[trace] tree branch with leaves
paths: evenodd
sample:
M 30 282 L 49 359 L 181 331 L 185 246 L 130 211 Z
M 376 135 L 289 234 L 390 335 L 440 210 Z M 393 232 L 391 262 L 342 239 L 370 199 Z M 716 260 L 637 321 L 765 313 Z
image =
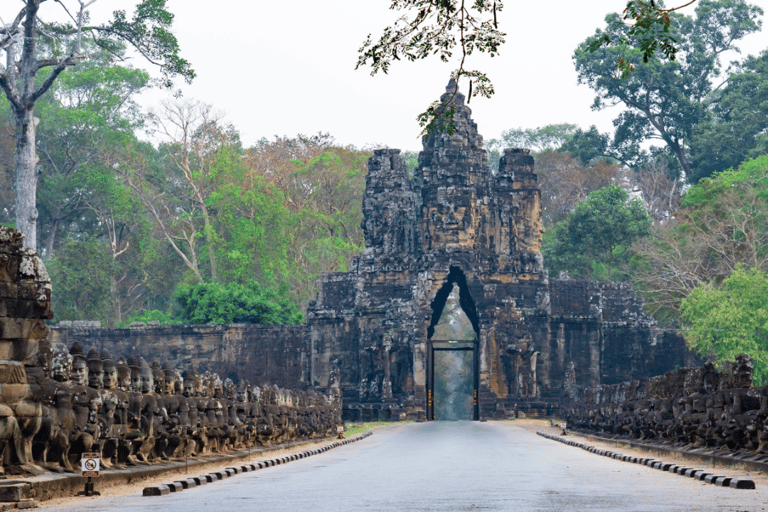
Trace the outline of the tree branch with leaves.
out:
M 485 72 L 467 68 L 467 59 L 476 51 L 496 56 L 504 40 L 505 34 L 498 29 L 498 14 L 503 8 L 502 0 L 393 0 L 389 9 L 406 12 L 393 25 L 385 28 L 378 41 L 374 42 L 370 34 L 359 50 L 359 56 L 356 68 L 370 66 L 372 75 L 382 72 L 386 74 L 394 61 L 404 60 L 413 61 L 422 60 L 435 55 L 442 61 L 448 63 L 458 53 L 458 67 L 450 74 L 456 83 L 453 94 L 458 93 L 458 84 L 461 79 L 469 79 L 468 103 L 475 96 L 490 98 L 495 92 L 491 81 Z M 446 109 L 442 100 L 436 100 L 422 113 L 417 116 L 423 135 L 444 129 L 451 132 L 453 128 L 451 109 Z M 446 103 L 451 103 L 452 96 Z

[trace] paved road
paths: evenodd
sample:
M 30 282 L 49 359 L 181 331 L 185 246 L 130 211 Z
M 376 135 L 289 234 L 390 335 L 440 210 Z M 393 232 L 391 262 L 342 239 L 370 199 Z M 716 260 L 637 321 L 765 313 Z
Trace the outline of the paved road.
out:
M 250 473 L 238 475 L 220 482 L 162 497 L 123 496 L 118 498 L 84 499 L 75 506 L 45 508 L 46 512 L 83 512 L 160 510 L 164 512 L 295 511 L 561 511 L 603 510 L 607 511 L 766 510 L 767 489 L 739 490 L 718 487 L 634 464 L 617 461 L 545 439 L 507 423 L 483 422 L 430 422 L 379 430 L 372 437 L 313 457 Z

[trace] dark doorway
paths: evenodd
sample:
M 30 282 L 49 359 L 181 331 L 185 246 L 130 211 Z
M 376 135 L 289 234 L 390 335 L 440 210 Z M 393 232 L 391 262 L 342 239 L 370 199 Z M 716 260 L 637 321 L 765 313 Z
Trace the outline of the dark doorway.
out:
M 428 340 L 427 383 L 427 420 L 446 419 L 466 419 L 479 420 L 479 409 L 478 398 L 479 378 L 478 365 L 479 361 L 477 341 L 463 342 L 451 340 Z M 436 384 L 435 371 L 436 361 L 445 353 L 457 353 L 462 364 L 462 369 L 459 373 L 458 378 L 451 381 L 453 386 L 440 379 L 450 378 L 450 375 L 441 375 L 438 371 L 438 380 Z M 446 402 L 455 404 L 454 410 L 456 413 L 467 411 L 467 417 L 451 418 L 451 411 L 446 411 L 445 406 Z M 471 389 L 469 411 L 463 409 L 463 403 L 467 398 L 466 392 Z M 440 412 L 436 417 L 436 410 Z
M 436 350 L 434 354 L 434 419 L 447 421 L 468 420 L 474 419 L 473 408 L 474 375 L 473 366 L 473 350 Z
M 463 272 L 457 267 L 451 267 L 448 278 L 437 294 L 432 303 L 432 321 L 428 329 L 427 350 L 427 420 L 458 419 L 479 419 L 478 395 L 479 381 L 478 320 L 474 302 L 471 298 Z

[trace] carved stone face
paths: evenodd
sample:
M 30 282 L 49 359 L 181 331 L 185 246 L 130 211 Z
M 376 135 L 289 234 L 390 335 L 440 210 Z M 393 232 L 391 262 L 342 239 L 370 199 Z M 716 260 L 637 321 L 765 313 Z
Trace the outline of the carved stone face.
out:
M 65 350 L 57 350 L 52 361 L 52 367 L 51 369 L 54 380 L 61 382 L 68 382 L 71 376 L 71 355 Z
M 93 388 L 100 389 L 104 386 L 104 372 L 97 369 L 95 371 L 91 371 L 89 368 L 88 375 L 88 385 Z
M 175 376 L 170 372 L 165 372 L 164 377 L 165 377 L 164 384 L 165 385 L 164 389 L 164 393 L 168 395 L 172 395 L 177 393 L 178 388 L 176 385 Z
M 118 367 L 118 374 L 117 387 L 122 391 L 126 392 L 131 391 L 131 373 L 129 367 Z
M 154 381 L 151 372 L 146 372 L 142 371 L 140 389 L 141 393 L 149 393 L 154 391 Z
M 140 369 L 136 368 L 131 368 L 131 391 L 138 393 L 142 392 L 142 379 Z
M 112 366 L 113 367 L 107 367 L 104 372 L 103 385 L 105 389 L 113 389 L 117 387 L 118 381 L 118 371 L 116 367 Z
M 193 379 L 185 378 L 183 382 L 183 396 L 187 397 L 191 397 L 195 396 L 194 389 L 194 381 Z
M 157 393 L 162 394 L 166 392 L 166 385 L 164 373 L 162 371 L 153 371 L 152 375 L 154 388 L 152 389 Z
M 71 378 L 73 382 L 80 385 L 87 386 L 88 384 L 88 370 L 87 365 L 85 360 L 81 358 L 75 358 L 72 364 L 72 369 Z

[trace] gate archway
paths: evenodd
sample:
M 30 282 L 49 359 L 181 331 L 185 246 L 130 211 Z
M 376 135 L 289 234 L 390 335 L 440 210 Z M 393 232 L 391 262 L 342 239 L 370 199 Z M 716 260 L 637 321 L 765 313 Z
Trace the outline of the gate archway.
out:
M 435 419 L 435 359 L 436 352 L 447 351 L 472 351 L 472 420 L 479 420 L 479 388 L 480 384 L 479 373 L 479 319 L 477 309 L 468 286 L 466 276 L 459 266 L 449 266 L 449 272 L 430 305 L 432 311 L 430 324 L 427 329 L 426 352 L 426 418 L 431 421 Z M 458 301 L 460 308 L 472 325 L 474 335 L 471 340 L 445 339 L 434 339 L 435 329 L 442 316 L 451 293 L 454 287 L 458 288 Z

